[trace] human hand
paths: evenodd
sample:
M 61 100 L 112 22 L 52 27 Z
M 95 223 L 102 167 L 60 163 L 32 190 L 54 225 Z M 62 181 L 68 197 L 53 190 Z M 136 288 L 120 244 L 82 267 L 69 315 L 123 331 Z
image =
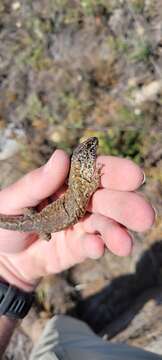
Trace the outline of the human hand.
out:
M 128 159 L 124 159 L 111 156 L 99 156 L 96 163 L 103 164 L 101 182 L 101 188 L 96 191 L 91 200 L 88 208 L 89 214 L 82 219 L 75 225 L 65 230 L 53 234 L 50 242 L 38 239 L 37 234 L 23 233 L 0 229 L 0 273 L 2 278 L 11 284 L 19 287 L 27 291 L 31 291 L 35 288 L 41 277 L 50 274 L 57 273 L 85 260 L 87 258 L 98 258 L 103 255 L 105 246 L 116 255 L 123 256 L 130 255 L 132 248 L 132 237 L 128 231 L 131 230 L 141 232 L 150 228 L 154 222 L 154 211 L 150 204 L 139 194 L 135 192 L 143 182 L 143 172 L 138 166 Z M 24 208 L 36 206 L 45 198 L 55 193 L 59 193 L 67 176 L 69 168 L 69 159 L 66 153 L 61 150 L 56 150 L 50 159 L 47 164 L 29 173 L 12 185 L 0 192 L 0 212 L 8 214 L 18 214 L 23 213 Z

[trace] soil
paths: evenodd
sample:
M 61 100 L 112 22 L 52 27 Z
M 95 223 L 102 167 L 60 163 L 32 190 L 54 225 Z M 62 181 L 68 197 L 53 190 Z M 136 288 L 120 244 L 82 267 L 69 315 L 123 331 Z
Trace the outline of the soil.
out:
M 89 323 L 95 332 L 113 342 L 117 341 L 129 343 L 162 354 L 161 340 L 162 298 L 162 217 L 162 100 L 162 8 L 160 0 L 120 0 L 62 0 L 58 1 L 42 0 L 28 1 L 24 0 L 18 1 L 1 0 L 0 5 L 0 182 L 1 189 L 12 183 L 30 170 L 43 164 L 56 148 L 61 148 L 70 153 L 80 139 L 89 136 L 98 136 L 100 144 L 99 153 L 127 157 L 135 161 L 146 171 L 146 182 L 140 191 L 151 200 L 157 211 L 157 218 L 155 226 L 143 235 L 134 234 L 135 244 L 132 256 L 125 258 L 119 258 L 106 251 L 102 259 L 95 261 L 89 260 L 61 274 L 43 280 L 37 291 L 37 303 L 14 335 L 6 353 L 6 359 L 28 359 L 30 351 L 40 334 L 48 319 L 55 314 L 64 313 L 80 318 Z

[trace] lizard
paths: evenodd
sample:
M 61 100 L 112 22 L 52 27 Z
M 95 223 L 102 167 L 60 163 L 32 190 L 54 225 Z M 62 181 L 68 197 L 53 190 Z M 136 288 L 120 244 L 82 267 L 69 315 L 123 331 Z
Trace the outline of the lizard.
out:
M 34 231 L 39 234 L 40 237 L 46 240 L 50 240 L 52 233 L 60 231 L 76 223 L 85 215 L 89 201 L 93 193 L 96 191 L 100 184 L 101 172 L 102 165 L 96 166 L 96 162 L 98 142 L 98 137 L 90 137 L 76 147 L 72 154 L 69 173 L 67 190 L 56 200 L 46 206 L 39 212 L 34 208 L 26 208 L 23 215 L 6 215 L 0 214 L 0 228 L 19 231 L 28 232 Z

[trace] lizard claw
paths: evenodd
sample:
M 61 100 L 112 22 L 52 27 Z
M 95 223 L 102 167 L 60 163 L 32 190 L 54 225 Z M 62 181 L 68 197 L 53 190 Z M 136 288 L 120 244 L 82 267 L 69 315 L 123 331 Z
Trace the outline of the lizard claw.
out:
M 105 165 L 106 164 L 102 164 L 100 163 L 96 165 L 96 171 L 98 175 L 99 173 L 100 177 L 105 174 L 104 173 L 103 171 L 102 173 L 102 170 Z
M 44 240 L 49 241 L 51 238 L 51 233 L 48 233 L 43 232 L 39 233 L 40 238 Z

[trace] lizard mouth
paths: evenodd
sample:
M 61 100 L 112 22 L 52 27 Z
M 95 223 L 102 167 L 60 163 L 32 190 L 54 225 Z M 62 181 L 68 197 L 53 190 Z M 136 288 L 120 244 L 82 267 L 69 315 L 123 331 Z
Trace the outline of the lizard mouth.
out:
M 98 145 L 98 138 L 96 137 L 92 137 L 88 138 L 86 141 L 85 139 L 85 143 L 88 142 L 86 143 L 93 147 Z
M 87 150 L 96 149 L 96 148 L 98 144 L 98 138 L 96 137 L 90 137 L 80 144 L 78 146 L 74 152 L 76 152 L 77 150 L 77 152 L 81 151 L 82 148 L 86 148 Z
M 85 158 L 85 160 L 89 158 L 88 157 L 95 159 L 96 158 L 96 154 L 98 142 L 98 138 L 96 137 L 90 137 L 80 144 L 77 147 L 74 151 L 72 157 L 73 159 L 76 158 L 79 160 Z
M 88 138 L 83 144 L 85 144 L 85 147 L 86 145 L 88 151 L 93 155 L 96 157 L 96 152 L 98 144 L 98 138 L 96 137 L 90 137 L 92 138 Z

